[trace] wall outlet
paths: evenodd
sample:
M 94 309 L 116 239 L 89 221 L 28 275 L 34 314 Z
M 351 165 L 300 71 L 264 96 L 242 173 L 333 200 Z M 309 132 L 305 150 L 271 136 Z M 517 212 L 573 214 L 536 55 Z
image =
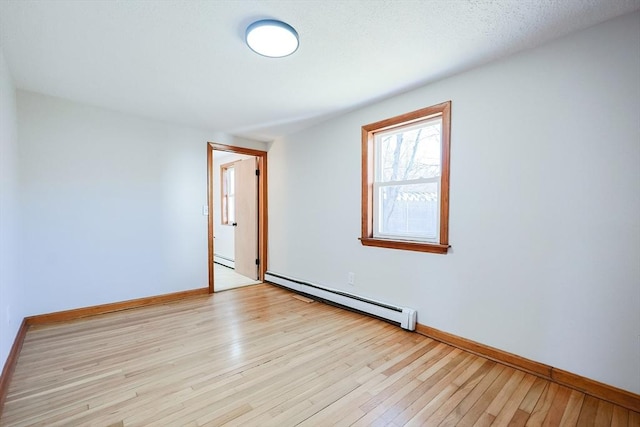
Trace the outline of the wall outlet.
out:
M 202 205 L 202 215 L 204 216 L 208 216 L 209 214 L 209 212 L 208 205 Z
M 355 273 L 351 272 L 348 273 L 347 284 L 353 286 L 355 285 Z

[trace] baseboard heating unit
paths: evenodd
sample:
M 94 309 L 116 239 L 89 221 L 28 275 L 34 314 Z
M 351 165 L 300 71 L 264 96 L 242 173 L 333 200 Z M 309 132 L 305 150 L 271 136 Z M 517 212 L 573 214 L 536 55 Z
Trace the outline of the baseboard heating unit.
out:
M 297 292 L 331 302 L 358 311 L 362 312 L 397 323 L 404 329 L 412 331 L 415 330 L 417 315 L 416 310 L 409 308 L 396 306 L 369 299 L 342 291 L 306 282 L 267 271 L 265 275 L 264 280 L 287 288 Z
M 235 265 L 234 260 L 224 257 L 220 255 L 214 254 L 214 262 L 227 267 L 230 268 L 234 269 Z

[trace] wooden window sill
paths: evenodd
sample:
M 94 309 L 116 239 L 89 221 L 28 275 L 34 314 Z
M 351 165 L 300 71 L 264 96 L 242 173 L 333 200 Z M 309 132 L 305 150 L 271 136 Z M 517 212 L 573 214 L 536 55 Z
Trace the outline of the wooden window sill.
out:
M 370 246 L 415 251 L 442 254 L 446 254 L 450 246 L 438 244 L 407 241 L 393 240 L 374 238 L 359 238 L 363 246 Z

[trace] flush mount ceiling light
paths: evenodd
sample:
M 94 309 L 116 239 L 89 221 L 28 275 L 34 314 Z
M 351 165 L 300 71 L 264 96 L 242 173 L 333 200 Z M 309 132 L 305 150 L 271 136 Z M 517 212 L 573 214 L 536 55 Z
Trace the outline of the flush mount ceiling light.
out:
M 298 35 L 294 28 L 283 22 L 271 19 L 256 21 L 247 27 L 245 36 L 247 45 L 255 52 L 263 56 L 275 58 L 284 57 L 290 55 L 296 51 L 299 45 Z

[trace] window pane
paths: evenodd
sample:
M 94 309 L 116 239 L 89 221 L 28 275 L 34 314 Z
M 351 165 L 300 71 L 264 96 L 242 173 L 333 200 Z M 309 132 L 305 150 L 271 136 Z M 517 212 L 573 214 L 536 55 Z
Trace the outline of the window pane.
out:
M 442 121 L 439 117 L 417 125 L 407 126 L 403 128 L 381 133 L 376 136 L 379 160 L 376 178 L 377 182 L 403 181 L 415 179 L 436 177 L 441 175 L 441 133 Z
M 438 218 L 439 214 L 438 189 L 438 183 L 424 183 L 419 184 L 383 186 L 379 188 L 378 201 L 379 214 L 378 229 L 379 236 L 404 236 L 437 242 L 439 229 Z
M 234 222 L 235 222 L 235 198 L 233 195 L 229 195 L 227 199 L 227 222 L 230 224 Z
M 235 193 L 235 174 L 234 169 L 235 168 L 231 167 L 227 169 L 228 182 L 227 191 L 228 195 L 234 195 Z

